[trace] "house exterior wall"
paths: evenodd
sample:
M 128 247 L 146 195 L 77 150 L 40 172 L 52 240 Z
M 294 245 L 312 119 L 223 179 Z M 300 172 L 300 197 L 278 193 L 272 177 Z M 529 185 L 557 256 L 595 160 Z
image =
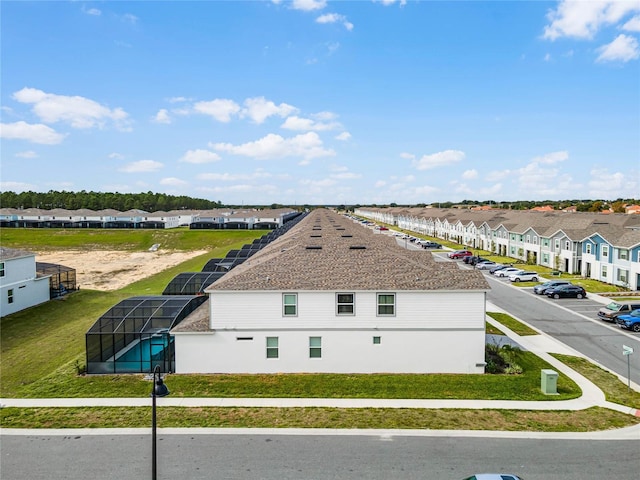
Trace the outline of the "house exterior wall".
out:
M 45 302 L 50 299 L 49 288 L 49 277 L 36 278 L 35 256 L 30 256 L 8 259 L 3 260 L 4 266 L 4 276 L 0 277 L 0 316 L 5 316 Z
M 339 292 L 355 294 L 355 315 L 336 315 L 336 292 L 321 291 L 283 292 L 247 292 L 216 292 L 211 295 L 211 327 L 214 333 L 175 332 L 176 373 L 217 372 L 237 373 L 314 372 L 357 373 L 391 372 L 396 373 L 484 373 L 485 292 L 368 292 Z M 377 293 L 396 293 L 395 316 L 377 316 Z M 297 293 L 297 316 L 283 316 L 283 293 Z M 309 358 L 309 337 L 322 337 L 322 358 Z M 278 337 L 279 359 L 266 358 L 266 337 Z M 374 344 L 374 337 L 380 337 L 380 344 Z

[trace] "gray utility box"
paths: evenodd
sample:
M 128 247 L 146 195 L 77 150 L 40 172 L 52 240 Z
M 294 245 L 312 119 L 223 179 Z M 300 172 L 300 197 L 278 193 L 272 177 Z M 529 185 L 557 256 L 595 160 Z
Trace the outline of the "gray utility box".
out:
M 549 369 L 541 369 L 541 389 L 544 394 L 551 395 L 557 395 L 557 384 L 558 374 L 556 371 Z

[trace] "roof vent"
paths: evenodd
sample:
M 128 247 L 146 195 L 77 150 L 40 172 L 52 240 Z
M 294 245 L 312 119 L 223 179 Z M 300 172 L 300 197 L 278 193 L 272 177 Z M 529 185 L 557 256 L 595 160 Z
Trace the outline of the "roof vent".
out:
M 342 236 L 342 238 L 350 238 L 354 237 L 350 234 L 344 234 L 340 236 Z
M 309 245 L 305 247 L 307 248 L 305 249 L 310 250 L 321 250 L 322 248 L 322 246 L 320 245 Z
M 353 245 L 348 248 L 351 250 L 362 250 L 366 249 L 366 246 L 360 245 Z
M 320 238 L 323 236 L 321 235 L 315 234 L 317 235 L 310 235 L 311 238 Z

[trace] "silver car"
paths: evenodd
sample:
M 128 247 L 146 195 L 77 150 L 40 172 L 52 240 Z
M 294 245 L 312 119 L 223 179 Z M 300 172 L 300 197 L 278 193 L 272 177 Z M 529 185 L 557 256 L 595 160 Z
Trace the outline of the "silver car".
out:
M 511 282 L 530 281 L 534 281 L 534 282 L 538 281 L 538 273 L 534 271 L 529 271 L 521 270 L 510 274 L 508 278 Z

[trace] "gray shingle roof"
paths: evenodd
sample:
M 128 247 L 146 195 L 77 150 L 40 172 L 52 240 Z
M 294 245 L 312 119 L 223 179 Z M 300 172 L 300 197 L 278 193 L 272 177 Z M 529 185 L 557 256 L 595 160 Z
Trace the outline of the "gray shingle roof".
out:
M 316 209 L 288 232 L 206 289 L 212 293 L 222 290 L 256 290 L 279 291 L 290 290 L 361 291 L 368 290 L 387 291 L 410 290 L 416 291 L 437 290 L 486 290 L 490 288 L 481 272 L 461 269 L 455 264 L 436 262 L 428 251 L 409 251 L 399 246 L 395 238 L 382 234 L 377 234 L 345 217 L 326 209 Z

